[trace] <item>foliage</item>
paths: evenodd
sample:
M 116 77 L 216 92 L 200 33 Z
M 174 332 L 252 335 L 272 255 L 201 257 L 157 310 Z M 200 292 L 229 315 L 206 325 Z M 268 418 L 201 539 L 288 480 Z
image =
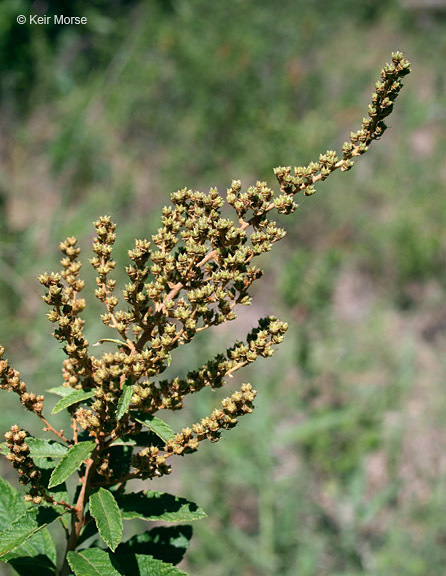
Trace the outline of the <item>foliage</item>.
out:
M 208 194 L 183 189 L 171 195 L 172 206 L 163 208 L 162 226 L 150 241 L 141 238 L 128 253 L 131 262 L 126 271 L 129 281 L 122 293 L 128 309 L 118 309 L 119 301 L 114 293 L 117 281 L 110 276 L 116 264 L 112 257 L 116 225 L 106 215 L 95 222 L 94 257 L 89 261 L 97 273 L 95 295 L 107 308 L 101 322 L 118 333 L 119 338 L 101 338 L 95 346 L 113 346 L 115 350 L 95 357 L 84 334 L 84 322 L 80 316 L 87 304 L 78 294 L 84 289 L 77 240 L 73 236 L 60 243 L 62 272 L 42 274 L 39 279 L 46 290 L 43 300 L 50 306 L 49 321 L 55 325 L 54 337 L 62 343 L 66 357 L 62 372 L 67 395 L 60 387 L 52 390 L 61 397 L 52 413 L 67 410 L 72 419 L 72 438 L 55 428 L 44 415 L 44 397 L 28 391 L 17 370 L 5 359 L 0 362 L 0 387 L 17 393 L 24 408 L 35 414 L 58 440 L 55 444 L 44 439 L 34 438 L 15 424 L 5 435 L 7 457 L 19 474 L 21 483 L 30 486 L 24 500 L 37 506 L 24 509 L 0 535 L 0 556 L 6 560 L 53 521 L 70 514 L 65 553 L 59 573 L 43 548 L 36 554 L 54 573 L 83 575 L 140 573 L 184 574 L 170 563 L 181 559 L 176 541 L 190 538 L 191 531 L 153 531 L 122 544 L 123 519 L 148 518 L 147 503 L 152 499 L 149 519 L 192 520 L 204 516 L 196 505 L 162 494 L 124 494 L 128 481 L 159 478 L 171 473 L 171 458 L 195 452 L 203 440 L 219 441 L 222 431 L 236 427 L 239 417 L 252 411 L 256 392 L 250 384 L 244 384 L 207 417 L 175 434 L 168 424 L 153 414 L 163 410 L 181 410 L 186 397 L 207 387 L 218 390 L 239 369 L 274 354 L 274 345 L 280 344 L 289 325 L 271 316 L 261 319 L 244 342 L 239 342 L 186 376 L 159 380 L 159 376 L 170 366 L 173 352 L 209 328 L 234 320 L 236 305 L 250 305 L 249 287 L 263 274 L 251 261 L 267 251 L 286 234 L 269 216 L 272 211 L 290 215 L 298 206 L 293 199 L 296 194 L 313 195 L 316 184 L 337 170 L 348 171 L 374 140 L 380 139 L 386 129 L 385 121 L 402 86 L 401 79 L 410 72 L 410 65 L 399 52 L 392 53 L 392 63 L 385 66 L 360 129 L 343 145 L 341 159 L 330 149 L 316 161 L 301 167 L 277 167 L 274 172 L 281 189 L 278 195 L 262 181 L 243 192 L 240 180 L 233 180 L 225 199 L 213 187 Z M 79 477 L 73 495 L 69 495 L 64 484 L 76 471 Z M 77 547 L 96 535 L 112 552 L 101 549 L 97 538 L 86 550 Z M 236 212 L 236 222 L 224 216 L 229 206 Z

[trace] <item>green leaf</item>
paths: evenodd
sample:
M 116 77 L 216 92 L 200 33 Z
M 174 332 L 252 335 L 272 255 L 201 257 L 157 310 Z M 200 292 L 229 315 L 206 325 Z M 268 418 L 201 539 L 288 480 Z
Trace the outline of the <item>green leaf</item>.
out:
M 44 457 L 45 458 L 36 457 L 38 458 L 34 458 L 34 462 L 37 468 L 38 468 L 42 471 L 43 470 L 53 470 L 57 464 L 53 459 Z
M 56 548 L 51 536 L 45 528 L 36 533 L 19 547 L 2 557 L 0 561 L 7 562 L 11 564 L 18 573 L 24 576 L 49 576 L 54 574 L 56 559 Z M 24 500 L 22 495 L 4 479 L 0 478 L 0 532 L 6 530 L 11 524 L 15 520 L 27 511 L 30 507 Z M 38 575 L 29 564 L 33 562 L 39 568 Z
M 60 458 L 64 456 L 67 452 L 68 448 L 62 444 L 56 441 L 53 441 L 30 437 L 25 440 L 30 449 L 30 455 L 33 459 L 38 458 Z
M 11 523 L 13 521 L 24 513 L 28 507 L 23 498 L 15 488 L 0 476 L 0 532 L 6 529 Z
M 153 432 L 160 438 L 165 442 L 167 442 L 175 436 L 175 432 L 171 429 L 169 425 L 162 420 L 156 417 L 142 413 L 132 413 L 132 417 L 138 422 L 142 424 L 148 428 Z
M 93 451 L 96 445 L 94 441 L 88 441 L 84 442 L 81 442 L 71 447 L 68 452 L 64 455 L 52 473 L 49 481 L 48 488 L 51 488 L 60 484 L 66 480 L 73 472 L 79 468 L 83 461 L 89 457 Z
M 9 563 L 20 576 L 53 576 L 56 572 L 56 548 L 53 540 L 48 530 L 45 528 L 36 533 L 18 548 L 4 556 L 0 560 Z
M 60 387 L 54 387 L 50 389 L 46 390 L 46 392 L 55 394 L 56 395 L 63 397 L 65 397 L 69 395 L 73 392 L 74 389 L 70 387 L 58 386 Z
M 23 514 L 13 521 L 4 531 L 0 533 L 0 558 L 19 547 L 32 536 L 37 532 L 62 515 L 53 508 L 42 507 L 29 509 Z
M 56 414 L 70 406 L 76 403 L 78 403 L 93 397 L 94 395 L 94 391 L 75 390 L 68 395 L 59 400 L 54 407 L 51 413 Z
M 166 493 L 162 493 L 154 491 L 141 492 L 125 494 L 117 497 L 117 502 L 124 520 L 128 520 L 138 518 L 153 521 L 186 522 L 202 519 L 208 515 L 196 504 L 185 499 Z
M 127 554 L 136 554 L 138 553 L 152 556 L 157 559 L 176 565 L 182 560 L 189 546 L 193 531 L 191 525 L 177 525 L 175 526 L 159 526 L 152 529 L 141 534 L 134 536 L 127 541 L 119 545 L 116 551 L 117 557 Z
M 27 443 L 30 448 L 30 454 L 38 468 L 43 469 L 53 469 L 55 466 L 55 462 L 50 458 L 60 458 L 68 452 L 68 447 L 65 446 L 56 441 L 50 441 L 32 437 L 27 437 Z M 4 444 L 0 444 L 0 454 L 5 455 L 9 454 L 9 450 Z
M 90 548 L 77 552 L 70 551 L 67 556 L 68 562 L 71 568 L 76 576 L 187 576 L 187 574 L 174 566 L 163 562 L 147 555 L 135 554 L 123 555 L 118 557 L 98 548 Z
M 120 510 L 112 493 L 104 488 L 100 488 L 97 492 L 91 495 L 90 500 L 90 514 L 94 517 L 100 535 L 109 548 L 114 551 L 121 541 L 123 528 L 122 520 Z
M 77 552 L 70 551 L 67 556 L 68 562 L 73 571 L 76 576 L 122 576 L 122 572 L 118 571 L 113 565 L 109 554 L 105 551 L 98 548 L 91 548 Z
M 116 413 L 116 417 L 117 421 L 121 420 L 121 419 L 127 411 L 130 404 L 133 392 L 133 385 L 127 382 L 123 384 L 121 396 L 118 402 Z
M 179 569 L 171 564 L 163 562 L 148 555 L 135 554 L 120 556 L 118 560 L 123 576 L 188 576 L 185 572 Z

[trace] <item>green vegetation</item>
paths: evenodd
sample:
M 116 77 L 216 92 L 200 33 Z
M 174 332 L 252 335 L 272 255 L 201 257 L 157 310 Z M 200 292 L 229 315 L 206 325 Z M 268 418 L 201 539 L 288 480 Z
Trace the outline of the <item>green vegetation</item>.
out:
M 210 339 L 197 337 L 197 347 L 177 354 L 170 368 L 173 378 L 198 367 L 230 341 L 242 337 L 258 317 L 271 313 L 289 320 L 291 328 L 277 356 L 246 369 L 243 377 L 257 384 L 256 416 L 244 420 L 216 450 L 205 448 L 176 467 L 176 476 L 163 481 L 163 490 L 183 494 L 213 514 L 195 525 L 195 538 L 181 569 L 196 575 L 321 575 L 442 574 L 444 565 L 444 388 L 444 269 L 445 237 L 442 153 L 444 146 L 444 24 L 442 19 L 404 9 L 404 3 L 342 2 L 228 2 L 224 4 L 197 2 L 114 3 L 115 13 L 107 12 L 99 2 L 88 3 L 89 27 L 55 30 L 19 28 L 15 23 L 16 3 L 5 0 L 0 5 L 1 42 L 15 43 L 17 55 L 2 63 L 2 160 L 0 186 L 0 331 L 10 359 L 37 393 L 58 386 L 62 350 L 55 352 L 40 307 L 36 277 L 42 269 L 56 266 L 52 246 L 65 236 L 76 234 L 86 252 L 91 221 L 108 212 L 121 224 L 115 259 L 124 263 L 131 240 L 157 228 L 159 207 L 168 201 L 167 191 L 183 186 L 228 188 L 232 174 L 249 184 L 257 177 L 271 181 L 270 165 L 310 160 L 328 146 L 339 147 L 348 135 L 344 130 L 361 120 L 373 73 L 395 45 L 410 54 L 416 68 L 386 137 L 353 172 L 331 178 L 319 195 L 304 203 L 274 259 L 260 261 L 266 272 L 265 291 L 254 292 L 254 305 L 230 327 Z M 202 391 L 181 413 L 182 425 L 201 419 L 223 396 Z M 34 421 L 20 414 L 13 396 L 3 394 L 2 430 L 17 421 L 34 435 L 40 432 Z M 104 335 L 91 321 L 101 310 L 92 303 L 86 316 L 88 340 L 95 342 Z M 95 284 L 85 269 L 87 289 Z M 76 1 L 69 10 L 85 11 Z

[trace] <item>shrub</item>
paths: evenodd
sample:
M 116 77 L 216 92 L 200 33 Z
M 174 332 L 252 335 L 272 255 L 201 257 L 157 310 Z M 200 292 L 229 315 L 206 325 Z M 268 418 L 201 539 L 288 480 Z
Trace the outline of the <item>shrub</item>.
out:
M 52 414 L 67 410 L 71 419 L 71 435 L 55 428 L 44 414 L 44 396 L 29 392 L 19 373 L 5 360 L 0 360 L 0 387 L 17 393 L 24 408 L 36 414 L 55 439 L 33 437 L 15 424 L 6 434 L 2 452 L 19 474 L 20 482 L 28 488 L 23 500 L 16 489 L 1 479 L 0 506 L 0 557 L 22 575 L 33 569 L 48 574 L 104 575 L 133 574 L 185 574 L 174 566 L 181 560 L 191 535 L 189 526 L 157 527 L 122 542 L 123 520 L 142 519 L 152 521 L 187 522 L 205 517 L 200 507 L 179 497 L 155 491 L 133 492 L 127 489 L 129 481 L 159 478 L 171 473 L 171 460 L 197 450 L 202 440 L 218 441 L 222 432 L 237 425 L 239 417 L 252 412 L 256 391 L 247 382 L 227 398 L 207 417 L 176 433 L 157 414 L 163 410 L 181 410 L 185 397 L 206 387 L 221 388 L 230 375 L 259 358 L 271 356 L 287 330 L 287 324 L 274 317 L 264 317 L 245 339 L 181 378 L 161 379 L 177 347 L 190 343 L 199 332 L 235 319 L 236 305 L 250 305 L 249 288 L 263 273 L 253 262 L 255 257 L 269 250 L 286 232 L 268 217 L 272 211 L 290 215 L 298 206 L 294 199 L 295 194 L 313 195 L 316 185 L 336 170 L 348 171 L 373 141 L 381 138 L 386 128 L 385 121 L 401 88 L 401 78 L 410 72 L 410 65 L 398 51 L 384 68 L 369 107 L 369 115 L 343 145 L 341 158 L 331 149 L 305 167 L 276 167 L 275 174 L 281 189 L 278 195 L 263 181 L 243 191 L 240 181 L 234 179 L 224 199 L 215 188 L 206 193 L 183 189 L 171 195 L 172 205 L 162 209 L 162 226 L 150 241 L 137 239 L 126 270 L 129 280 L 122 293 L 128 307 L 120 310 L 112 273 L 116 263 L 112 257 L 116 226 L 107 215 L 97 220 L 91 263 L 97 272 L 95 296 L 106 306 L 101 321 L 116 333 L 115 338 L 101 338 L 94 346 L 111 350 L 95 357 L 90 351 L 81 314 L 87 303 L 79 295 L 85 285 L 79 276 L 81 265 L 77 241 L 73 236 L 60 243 L 62 271 L 40 275 L 40 282 L 46 290 L 43 298 L 50 308 L 48 319 L 55 325 L 54 336 L 62 344 L 67 357 L 63 364 L 63 385 L 47 390 L 61 398 L 52 409 Z M 59 519 L 66 536 L 65 552 L 58 569 L 55 546 L 45 527 Z M 235 211 L 237 222 L 223 216 L 228 204 Z M 77 483 L 69 491 L 66 481 L 77 473 Z

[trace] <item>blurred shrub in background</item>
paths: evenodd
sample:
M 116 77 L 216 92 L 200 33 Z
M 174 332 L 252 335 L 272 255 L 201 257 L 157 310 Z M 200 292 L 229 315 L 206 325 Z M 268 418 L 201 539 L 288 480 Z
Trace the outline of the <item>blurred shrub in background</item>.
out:
M 414 10 L 401 0 L 388 2 L 231 0 L 219 3 L 192 1 L 36 2 L 3 0 L 0 6 L 0 107 L 0 333 L 13 361 L 26 355 L 28 362 L 17 366 L 36 390 L 58 385 L 60 355 L 41 354 L 52 344 L 35 287 L 43 263 L 52 269 L 58 257 L 50 248 L 68 234 L 86 238 L 94 219 L 107 212 L 121 225 L 116 259 L 126 263 L 125 248 L 134 236 L 150 235 L 160 225 L 152 215 L 177 187 L 228 187 L 232 178 L 241 178 L 245 185 L 261 178 L 273 182 L 270 166 L 307 163 L 322 150 L 340 145 L 362 116 L 375 71 L 392 50 L 402 49 L 412 61 L 414 71 L 384 140 L 350 173 L 325 183 L 316 197 L 304 201 L 274 262 L 265 261 L 271 291 L 255 295 L 256 309 L 245 313 L 230 330 L 217 335 L 228 345 L 266 311 L 290 320 L 294 332 L 275 359 L 246 375 L 259 389 L 257 417 L 247 420 L 210 455 L 205 449 L 181 470 L 182 493 L 215 512 L 198 531 L 186 568 L 195 575 L 280 576 L 443 575 L 445 563 L 445 402 L 444 388 L 446 212 L 444 150 L 445 145 L 446 41 L 444 11 Z M 86 27 L 18 26 L 16 15 L 39 12 L 88 16 Z M 216 340 L 203 339 L 194 353 L 175 361 L 186 369 L 197 367 L 221 347 Z M 209 393 L 192 405 L 184 420 L 205 415 L 219 395 Z M 2 426 L 13 424 L 15 403 L 6 396 Z M 102 337 L 90 326 L 89 341 Z

